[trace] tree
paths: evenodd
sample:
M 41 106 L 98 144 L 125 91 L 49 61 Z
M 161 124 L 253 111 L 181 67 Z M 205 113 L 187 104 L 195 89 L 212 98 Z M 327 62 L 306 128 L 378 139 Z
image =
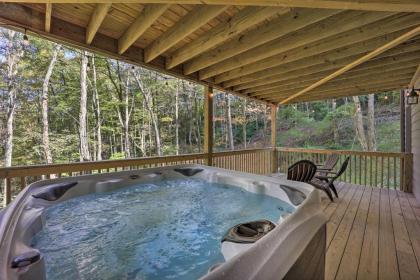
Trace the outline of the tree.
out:
M 377 149 L 376 137 L 375 120 L 375 112 L 374 114 L 375 108 L 375 98 L 374 94 L 369 94 L 368 97 L 368 103 L 367 118 L 368 144 L 368 150 L 371 151 L 376 151 Z
M 229 143 L 229 148 L 232 150 L 234 150 L 234 141 L 233 137 L 232 124 L 231 109 L 230 98 L 229 94 L 225 94 L 225 104 L 226 108 L 225 110 L 226 116 L 225 114 L 226 120 L 226 126 L 228 145 Z
M 102 127 L 101 129 L 102 123 L 101 116 L 100 101 L 97 84 L 97 76 L 95 60 L 95 56 L 93 53 L 91 59 L 92 65 L 92 69 L 93 91 L 93 103 L 95 119 L 95 125 L 97 141 L 96 158 L 98 161 L 102 160 Z
M 4 165 L 7 167 L 12 165 L 13 142 L 14 126 L 14 121 L 16 105 L 16 97 L 18 89 L 19 84 L 17 80 L 18 74 L 18 65 L 23 55 L 23 49 L 21 41 L 17 39 L 18 35 L 15 31 L 9 30 L 6 36 L 7 36 L 6 61 L 7 66 L 6 75 L 7 92 L 6 119 L 6 126 L 5 149 L 5 158 Z
M 353 96 L 353 100 L 355 105 L 354 122 L 355 129 L 357 138 L 358 138 L 359 142 L 364 150 L 368 150 L 368 146 L 364 127 L 363 120 L 362 110 L 360 100 L 358 96 Z
M 42 116 L 42 122 L 43 126 L 42 133 L 42 141 L 44 152 L 45 160 L 47 164 L 51 164 L 53 161 L 50 148 L 49 134 L 49 130 L 48 109 L 49 111 L 48 102 L 48 93 L 51 75 L 52 75 L 55 64 L 56 63 L 58 54 L 62 46 L 58 44 L 54 44 L 53 51 L 50 62 L 45 75 L 42 88 L 41 106 Z
M 80 157 L 80 161 L 90 161 L 91 159 L 88 143 L 87 118 L 87 77 L 88 57 L 88 53 L 84 50 L 81 55 L 80 76 L 80 100 L 79 123 L 79 137 L 80 145 L 79 143 Z
M 160 133 L 157 118 L 155 113 L 153 109 L 152 96 L 150 89 L 150 88 L 145 86 L 145 82 L 144 77 L 140 73 L 140 71 L 134 68 L 132 72 L 133 75 L 137 84 L 138 88 L 143 95 L 144 99 L 144 103 L 146 108 L 149 113 L 152 124 L 154 129 L 155 135 L 155 139 L 156 151 L 158 156 L 162 156 L 162 151 Z

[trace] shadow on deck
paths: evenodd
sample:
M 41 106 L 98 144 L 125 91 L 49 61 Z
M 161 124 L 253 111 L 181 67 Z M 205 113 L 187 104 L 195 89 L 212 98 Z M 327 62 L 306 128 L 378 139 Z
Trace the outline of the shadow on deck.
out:
M 415 199 L 413 195 L 399 191 L 341 183 L 338 188 L 340 198 L 330 204 L 326 197 L 322 199 L 325 207 L 324 211 L 329 220 L 327 224 L 327 250 L 325 279 L 420 279 L 420 205 Z

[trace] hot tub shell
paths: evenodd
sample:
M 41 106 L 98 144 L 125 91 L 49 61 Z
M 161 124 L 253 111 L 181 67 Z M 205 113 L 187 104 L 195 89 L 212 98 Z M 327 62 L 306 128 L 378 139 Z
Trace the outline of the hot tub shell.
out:
M 210 182 L 227 184 L 240 187 L 250 192 L 272 196 L 280 199 L 295 207 L 295 211 L 289 215 L 281 217 L 275 222 L 277 226 L 263 237 L 254 243 L 233 245 L 224 244 L 226 261 L 213 269 L 201 279 L 280 279 L 324 279 L 325 251 L 325 228 L 326 220 L 321 207 L 319 191 L 307 184 L 283 179 L 240 172 L 199 165 L 181 165 L 165 167 L 63 178 L 39 181 L 31 184 L 23 191 L 17 197 L 7 208 L 0 212 L 0 280 L 29 279 L 45 279 L 45 264 L 41 253 L 39 260 L 28 265 L 12 269 L 11 264 L 15 258 L 29 252 L 37 252 L 30 246 L 33 236 L 40 231 L 45 223 L 44 210 L 51 206 L 71 198 L 92 193 L 107 192 L 132 185 L 166 179 L 189 177 L 203 179 Z M 58 186 L 77 181 L 76 185 L 54 192 Z

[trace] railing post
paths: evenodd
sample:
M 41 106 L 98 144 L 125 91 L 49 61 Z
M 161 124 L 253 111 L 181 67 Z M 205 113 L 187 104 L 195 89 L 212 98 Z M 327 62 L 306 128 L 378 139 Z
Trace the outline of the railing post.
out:
M 412 191 L 412 180 L 413 160 L 413 154 L 411 153 L 405 153 L 404 156 L 404 166 L 402 171 L 404 174 L 404 181 L 401 187 L 401 189 L 402 191 L 411 193 Z
M 4 189 L 3 206 L 6 207 L 11 201 L 11 182 L 10 178 L 6 178 L 5 180 L 4 178 Z
M 277 132 L 276 123 L 277 109 L 278 109 L 277 105 L 273 104 L 271 106 L 271 137 L 272 157 L 272 173 L 277 173 L 278 171 L 277 155 L 277 151 L 276 147 L 277 143 L 276 132 Z
M 205 87 L 204 98 L 204 151 L 207 155 L 206 165 L 212 166 L 213 164 L 213 108 L 213 89 L 210 85 Z

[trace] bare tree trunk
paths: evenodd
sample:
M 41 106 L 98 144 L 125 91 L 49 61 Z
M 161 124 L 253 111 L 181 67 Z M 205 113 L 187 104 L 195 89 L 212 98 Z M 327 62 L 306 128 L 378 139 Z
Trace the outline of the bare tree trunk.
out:
M 353 96 L 354 103 L 356 109 L 354 117 L 354 123 L 355 127 L 356 135 L 363 149 L 364 150 L 368 150 L 368 146 L 366 138 L 365 130 L 363 124 L 363 118 L 360 101 L 358 96 Z
M 332 122 L 333 130 L 333 135 L 335 143 L 338 143 L 339 139 L 338 128 L 337 123 L 334 117 L 333 119 L 333 124 Z M 336 99 L 333 99 L 332 102 L 332 109 L 335 113 L 337 104 L 336 102 Z
M 124 117 L 123 124 L 124 134 L 125 158 L 130 158 L 131 156 L 131 152 L 129 134 L 129 129 L 130 115 L 131 115 L 129 107 L 129 87 L 130 80 L 129 78 L 130 76 L 127 70 L 127 77 L 125 89 L 124 102 Z
M 97 140 L 96 157 L 97 160 L 102 160 L 102 141 L 101 122 L 101 118 L 100 101 L 97 86 L 97 77 L 95 61 L 95 56 L 93 53 L 91 59 L 92 63 L 93 77 L 93 103 L 96 123 L 95 126 Z
M 376 151 L 377 147 L 376 138 L 375 121 L 375 117 L 374 113 L 375 109 L 375 98 L 374 94 L 369 94 L 368 97 L 368 104 L 367 121 L 367 125 L 368 131 L 367 129 L 368 137 L 368 147 L 369 151 Z
M 155 138 L 156 148 L 158 156 L 162 156 L 162 152 L 160 134 L 157 118 L 153 110 L 151 102 L 151 93 L 144 87 L 142 82 L 137 72 L 133 71 L 132 72 L 134 77 L 136 81 L 138 86 L 144 97 L 144 101 L 147 109 L 150 115 L 150 116 L 153 126 L 155 134 Z
M 194 108 L 195 114 L 196 132 L 197 144 L 198 148 L 198 152 L 201 152 L 201 133 L 200 128 L 201 124 L 200 123 L 199 104 L 196 91 L 195 93 L 194 91 Z
M 23 50 L 14 42 L 16 39 L 16 32 L 9 29 L 8 34 L 8 41 L 6 53 L 7 71 L 7 106 L 6 130 L 5 149 L 5 157 L 4 166 L 8 167 L 12 165 L 13 142 L 14 122 L 15 113 L 16 105 L 17 83 L 16 79 L 18 72 L 17 68 L 19 61 L 23 54 Z
M 229 148 L 232 150 L 234 150 L 234 143 L 232 127 L 231 108 L 230 102 L 230 98 L 229 94 L 225 94 L 225 100 L 226 108 L 225 113 L 226 111 L 227 130 L 227 139 L 229 144 Z
M 79 125 L 80 157 L 80 161 L 90 161 L 91 159 L 89 150 L 88 145 L 87 119 L 87 69 L 88 59 L 87 52 L 83 51 L 81 58 L 80 81 L 81 90 L 80 99 Z
M 42 133 L 42 140 L 44 152 L 45 159 L 47 164 L 51 164 L 53 161 L 49 143 L 49 132 L 48 109 L 48 98 L 49 100 L 48 92 L 50 79 L 53 72 L 53 69 L 57 60 L 57 57 L 61 47 L 59 44 L 55 44 L 54 47 L 52 57 L 49 65 L 43 82 L 42 95 L 42 104 L 41 108 L 42 114 L 42 122 L 43 126 Z
M 179 81 L 177 81 L 175 96 L 175 137 L 176 145 L 175 143 L 176 149 L 176 155 L 179 155 L 179 110 L 178 106 L 179 98 Z
M 242 148 L 246 149 L 247 145 L 247 130 L 246 132 L 247 126 L 247 117 L 246 112 L 247 104 L 247 100 L 248 99 L 244 98 L 243 103 L 243 120 L 242 127 L 243 139 L 243 143 L 244 147 Z

